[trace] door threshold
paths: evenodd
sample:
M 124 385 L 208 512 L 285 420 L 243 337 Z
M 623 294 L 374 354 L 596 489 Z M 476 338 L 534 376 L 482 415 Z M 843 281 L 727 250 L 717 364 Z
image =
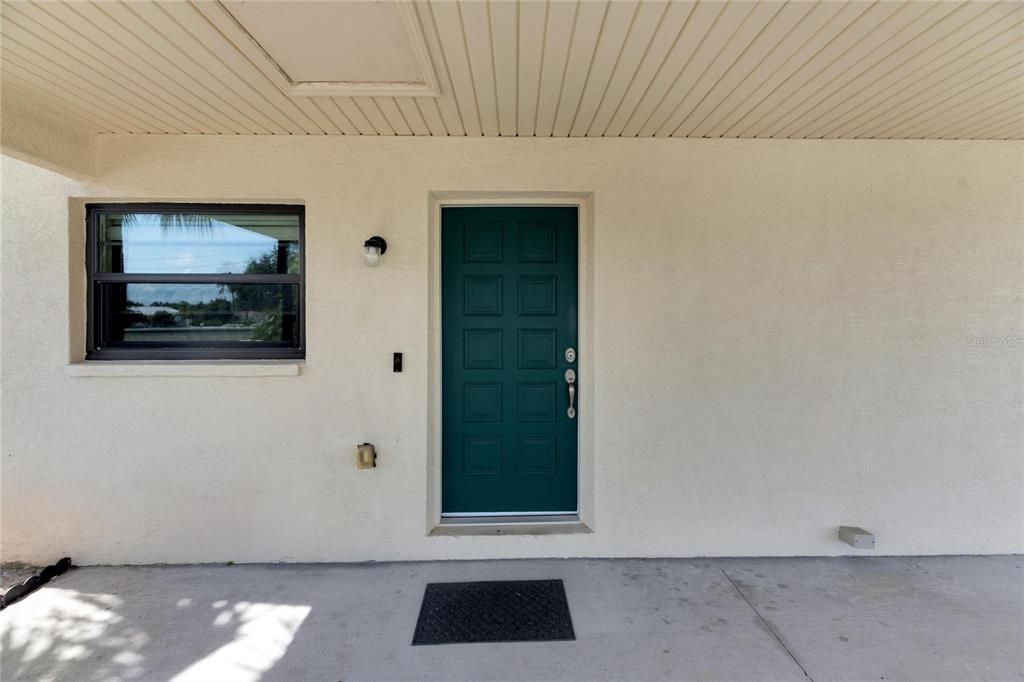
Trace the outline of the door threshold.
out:
M 535 512 L 455 512 L 442 513 L 442 519 L 477 518 L 481 519 L 486 518 L 494 518 L 499 519 L 506 518 L 510 519 L 519 518 L 542 517 L 546 518 L 555 517 L 578 517 L 577 511 L 537 511 Z
M 581 521 L 578 514 L 566 514 L 562 515 L 540 514 L 529 515 L 518 514 L 514 515 L 502 515 L 444 517 L 428 534 L 433 536 L 446 535 L 529 535 L 591 533 L 591 529 Z

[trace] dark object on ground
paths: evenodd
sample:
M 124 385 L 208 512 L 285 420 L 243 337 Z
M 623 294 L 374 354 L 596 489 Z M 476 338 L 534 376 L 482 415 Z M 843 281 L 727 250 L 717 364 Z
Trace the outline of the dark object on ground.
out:
M 426 588 L 413 640 L 413 645 L 483 642 L 507 642 L 576 640 L 562 580 L 537 580 L 533 581 L 496 581 L 449 583 L 429 583 Z
M 24 597 L 35 589 L 48 582 L 53 578 L 64 573 L 72 567 L 71 558 L 65 557 L 54 564 L 45 567 L 36 575 L 30 576 L 19 584 L 13 586 L 0 596 L 0 610 Z

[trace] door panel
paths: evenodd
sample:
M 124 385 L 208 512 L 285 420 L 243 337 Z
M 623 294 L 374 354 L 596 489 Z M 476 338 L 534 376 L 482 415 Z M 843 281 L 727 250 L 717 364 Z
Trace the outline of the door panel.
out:
M 577 208 L 455 207 L 442 209 L 441 239 L 442 359 L 442 513 L 573 512 L 577 509 L 577 422 L 568 416 L 568 388 L 564 371 L 577 365 L 565 359 L 566 347 L 577 348 L 578 254 Z

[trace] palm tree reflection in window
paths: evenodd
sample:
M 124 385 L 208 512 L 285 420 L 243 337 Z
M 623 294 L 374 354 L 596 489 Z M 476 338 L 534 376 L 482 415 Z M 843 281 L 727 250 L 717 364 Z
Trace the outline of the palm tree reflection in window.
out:
M 214 287 L 221 297 L 198 300 L 185 300 L 184 289 L 204 286 L 183 284 L 176 286 L 181 301 L 150 301 L 150 307 L 161 306 L 177 311 L 159 310 L 146 314 L 141 310 L 148 307 L 128 299 L 128 284 L 121 284 L 107 290 L 107 304 L 123 313 L 110 318 L 112 339 L 124 339 L 125 329 L 133 327 L 163 328 L 171 331 L 177 327 L 235 327 L 237 333 L 247 329 L 247 341 L 293 344 L 298 337 L 297 285 L 284 283 L 224 283 L 205 286 Z M 250 229 L 221 220 L 222 216 L 187 213 L 125 213 L 121 222 L 125 233 L 132 228 L 150 228 L 158 221 L 160 232 L 167 241 L 213 241 L 220 227 Z M 248 258 L 240 274 L 286 274 L 299 272 L 299 250 L 297 241 L 277 239 L 276 244 L 260 255 Z M 104 269 L 109 272 L 125 272 L 124 237 L 119 243 L 108 242 L 108 247 L 103 254 Z
M 226 285 L 232 296 L 232 310 L 263 311 L 263 317 L 254 325 L 251 339 L 255 341 L 270 341 L 293 342 L 298 336 L 298 318 L 295 305 L 295 287 L 291 285 L 280 286 L 250 285 Z M 289 272 L 298 272 L 298 248 L 295 242 L 278 241 L 278 247 L 249 260 L 244 270 L 245 274 L 285 274 Z

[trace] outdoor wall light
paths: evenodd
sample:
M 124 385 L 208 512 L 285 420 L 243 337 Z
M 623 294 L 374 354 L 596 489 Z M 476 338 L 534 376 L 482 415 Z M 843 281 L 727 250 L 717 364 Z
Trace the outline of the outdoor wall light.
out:
M 364 241 L 364 253 L 366 265 L 370 267 L 377 267 L 380 263 L 382 255 L 387 251 L 387 243 L 382 237 L 374 236 Z

